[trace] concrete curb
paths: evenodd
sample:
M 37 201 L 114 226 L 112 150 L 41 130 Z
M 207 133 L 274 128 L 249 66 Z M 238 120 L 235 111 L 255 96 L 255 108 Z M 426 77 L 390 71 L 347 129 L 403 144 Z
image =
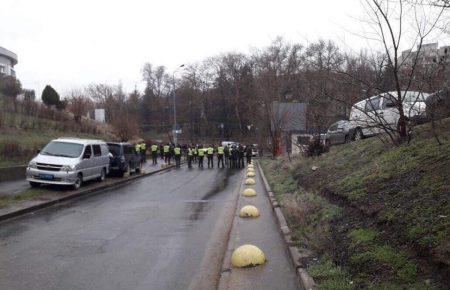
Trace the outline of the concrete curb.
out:
M 275 214 L 276 219 L 278 223 L 280 231 L 283 235 L 284 240 L 286 243 L 291 259 L 292 264 L 294 267 L 301 287 L 305 290 L 310 290 L 314 289 L 315 284 L 313 279 L 307 272 L 305 268 L 302 268 L 301 257 L 300 251 L 298 247 L 294 246 L 292 241 L 291 232 L 287 224 L 287 222 L 277 201 L 275 200 L 274 195 L 268 183 L 261 166 L 258 162 L 256 162 L 267 193 L 269 198 L 271 202 L 272 208 Z
M 152 175 L 170 169 L 175 168 L 175 164 L 167 167 L 146 173 L 131 176 L 127 178 L 119 180 L 117 182 L 106 184 L 101 184 L 92 188 L 81 189 L 74 193 L 63 197 L 48 201 L 12 212 L 6 214 L 0 215 L 0 222 L 14 218 L 25 214 L 43 209 L 62 202 L 73 199 L 89 195 L 90 194 L 95 194 L 100 193 L 106 190 L 120 187 L 132 182 L 138 179 Z

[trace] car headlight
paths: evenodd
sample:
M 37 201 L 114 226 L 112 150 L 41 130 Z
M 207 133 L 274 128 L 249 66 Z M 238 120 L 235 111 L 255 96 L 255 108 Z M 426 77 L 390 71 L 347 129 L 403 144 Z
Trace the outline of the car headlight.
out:
M 28 166 L 30 168 L 36 169 L 37 167 L 37 163 L 35 161 L 31 161 Z
M 73 171 L 75 170 L 75 166 L 73 165 L 66 165 L 62 166 L 61 170 L 63 171 L 70 172 L 68 171 Z

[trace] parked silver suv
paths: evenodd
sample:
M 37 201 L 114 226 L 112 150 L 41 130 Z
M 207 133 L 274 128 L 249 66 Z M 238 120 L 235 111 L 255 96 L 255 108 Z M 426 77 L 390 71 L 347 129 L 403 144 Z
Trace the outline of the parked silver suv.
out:
M 109 151 L 106 143 L 102 141 L 96 140 L 69 138 L 60 138 L 50 142 L 40 151 L 38 155 L 31 160 L 26 171 L 27 180 L 33 188 L 42 184 L 48 184 L 69 185 L 76 189 L 80 187 L 82 182 L 87 180 L 98 179 L 100 182 L 104 180 L 109 169 Z

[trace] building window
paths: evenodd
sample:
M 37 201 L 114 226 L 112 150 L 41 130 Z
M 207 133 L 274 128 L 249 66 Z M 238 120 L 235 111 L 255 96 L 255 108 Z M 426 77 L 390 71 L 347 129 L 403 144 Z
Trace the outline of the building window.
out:
M 5 68 L 4 66 L 0 65 L 0 72 L 1 74 L 5 74 L 6 73 Z
M 16 73 L 14 69 L 11 68 L 10 71 L 10 75 L 14 77 L 16 77 Z

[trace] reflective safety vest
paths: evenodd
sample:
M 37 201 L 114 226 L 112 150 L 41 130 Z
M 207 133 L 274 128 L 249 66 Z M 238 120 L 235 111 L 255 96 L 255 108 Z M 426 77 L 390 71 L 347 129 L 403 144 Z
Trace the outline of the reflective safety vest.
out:
M 180 155 L 181 153 L 181 148 L 177 147 L 174 148 L 175 155 Z
M 224 153 L 224 148 L 222 147 L 218 147 L 217 150 L 219 155 L 223 155 Z
M 170 152 L 169 151 L 169 148 L 171 148 L 167 145 L 166 144 L 163 148 L 163 152 L 166 153 Z
M 135 150 L 136 152 L 140 152 L 140 144 L 136 144 L 135 146 Z
M 205 150 L 203 149 L 198 149 L 198 155 L 199 157 L 203 157 L 205 152 Z
M 158 146 L 156 145 L 152 145 L 151 148 L 152 153 L 153 152 L 157 152 L 158 148 Z
M 198 152 L 197 148 L 194 148 L 193 150 L 193 154 L 196 155 L 198 154 Z
M 214 151 L 215 150 L 211 147 L 207 149 L 208 151 L 207 150 L 208 154 L 207 152 L 208 155 L 212 155 Z
M 189 148 L 188 149 L 188 156 L 192 156 L 193 154 L 193 149 Z
M 140 148 L 143 152 L 144 151 L 146 150 L 146 144 L 145 143 L 141 143 Z

